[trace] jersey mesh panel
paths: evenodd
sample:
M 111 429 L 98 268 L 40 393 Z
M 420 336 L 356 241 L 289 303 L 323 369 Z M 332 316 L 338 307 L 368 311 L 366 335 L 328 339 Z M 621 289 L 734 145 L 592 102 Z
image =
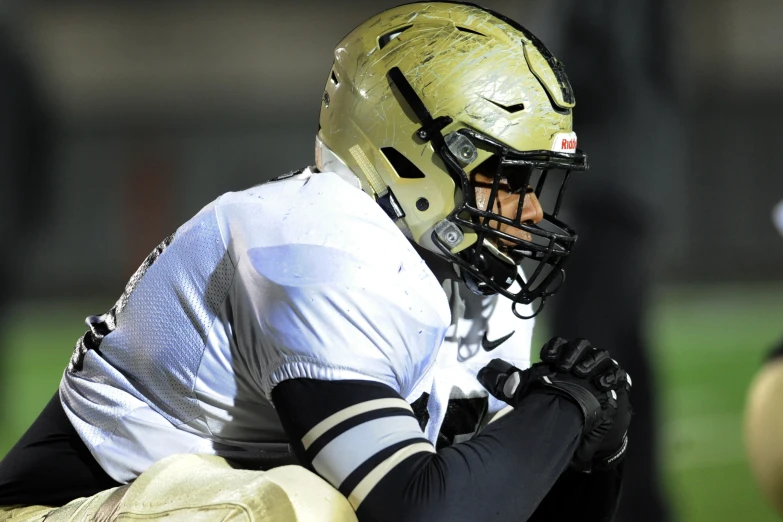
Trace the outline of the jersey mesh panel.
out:
M 139 389 L 148 404 L 175 425 L 188 422 L 201 412 L 193 393 L 194 382 L 203 353 L 208 332 L 224 299 L 233 278 L 234 268 L 226 252 L 212 212 L 203 212 L 200 216 L 179 229 L 172 243 L 143 276 L 128 299 L 127 305 L 117 317 L 117 329 L 106 337 L 101 347 L 101 353 Z

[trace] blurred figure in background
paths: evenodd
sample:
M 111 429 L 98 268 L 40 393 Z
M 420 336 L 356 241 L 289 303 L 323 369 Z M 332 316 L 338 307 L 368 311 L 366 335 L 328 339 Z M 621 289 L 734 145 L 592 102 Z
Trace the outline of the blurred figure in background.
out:
M 783 337 L 769 354 L 762 367 L 756 375 L 749 388 L 745 413 L 744 433 L 746 449 L 751 470 L 758 485 L 767 501 L 783 516 L 783 418 L 781 404 L 783 400 Z M 779 232 L 783 235 L 783 200 L 773 209 L 773 220 Z
M 0 257 L 0 423 L 4 415 L 4 362 L 6 358 L 3 334 L 11 301 L 15 298 L 19 282 L 24 276 L 23 268 L 34 236 L 46 218 L 50 205 L 49 196 L 51 191 L 48 165 L 51 147 L 51 127 L 48 113 L 44 106 L 44 98 L 16 40 L 12 36 L 2 9 L 8 6 L 3 2 L 0 6 L 0 243 L 2 250 Z
M 639 2 L 558 0 L 539 3 L 532 14 L 542 25 L 530 24 L 564 64 L 580 103 L 574 117 L 580 147 L 589 152 L 591 168 L 588 181 L 573 180 L 575 197 L 566 204 L 578 227 L 579 240 L 569 264 L 568 282 L 550 305 L 548 320 L 552 330 L 566 337 L 585 337 L 608 349 L 633 376 L 635 417 L 629 435 L 629 449 L 623 495 L 617 517 L 617 522 L 665 522 L 672 519 L 661 486 L 658 417 L 654 375 L 651 367 L 647 322 L 651 288 L 660 259 L 657 233 L 671 224 L 679 207 L 678 177 L 682 173 L 676 87 L 671 60 L 673 41 L 669 1 L 645 0 Z

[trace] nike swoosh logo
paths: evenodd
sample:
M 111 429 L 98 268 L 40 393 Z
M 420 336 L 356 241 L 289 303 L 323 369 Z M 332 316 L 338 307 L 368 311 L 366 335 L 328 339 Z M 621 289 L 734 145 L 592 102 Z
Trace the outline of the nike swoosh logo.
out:
M 515 332 L 514 330 L 508 334 L 493 341 L 488 340 L 487 336 L 487 332 L 485 331 L 482 338 L 481 343 L 484 350 L 488 352 L 494 350 L 510 338 Z

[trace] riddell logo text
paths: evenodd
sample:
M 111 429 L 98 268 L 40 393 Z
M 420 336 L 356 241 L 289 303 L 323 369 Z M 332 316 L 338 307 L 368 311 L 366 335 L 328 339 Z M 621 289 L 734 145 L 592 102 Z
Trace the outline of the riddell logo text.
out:
M 575 150 L 577 145 L 577 140 L 575 139 L 562 139 L 561 148 L 564 150 Z

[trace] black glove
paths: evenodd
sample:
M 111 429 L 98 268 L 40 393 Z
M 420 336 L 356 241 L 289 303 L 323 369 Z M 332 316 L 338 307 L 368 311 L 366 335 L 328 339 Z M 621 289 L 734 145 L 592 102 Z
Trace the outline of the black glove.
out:
M 631 412 L 629 398 L 630 384 L 626 374 L 605 350 L 597 349 L 584 340 L 576 340 L 570 343 L 561 338 L 553 338 L 543 346 L 541 353 L 541 362 L 523 371 L 497 358 L 479 372 L 478 380 L 494 396 L 514 407 L 530 393 L 551 393 L 565 396 L 577 404 L 582 412 L 584 421 L 582 437 L 571 464 L 580 471 L 589 471 L 594 467 L 605 469 L 615 467 L 622 461 L 627 445 L 627 430 L 630 422 Z

